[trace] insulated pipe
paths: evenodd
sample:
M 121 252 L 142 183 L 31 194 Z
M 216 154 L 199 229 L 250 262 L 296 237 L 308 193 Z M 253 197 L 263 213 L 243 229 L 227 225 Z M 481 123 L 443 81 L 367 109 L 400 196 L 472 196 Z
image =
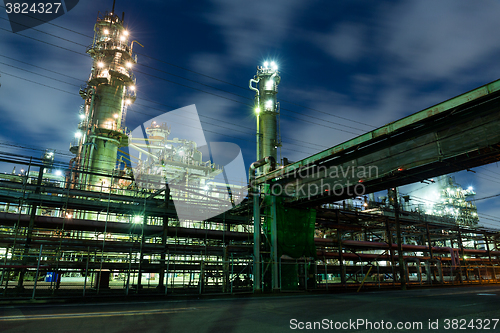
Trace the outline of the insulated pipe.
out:
M 390 255 L 386 255 L 366 253 L 344 253 L 343 257 L 345 261 L 373 261 L 377 260 L 382 261 L 390 261 L 391 259 Z M 321 258 L 323 257 L 327 259 L 338 259 L 340 255 L 339 252 L 329 252 L 321 250 L 317 250 L 317 257 Z M 478 262 L 485 263 L 489 262 L 489 259 L 483 260 L 476 258 L 468 259 L 467 258 L 467 262 Z M 428 257 L 403 256 L 403 258 L 417 258 L 421 260 L 432 260 Z M 451 258 L 445 257 L 438 260 L 439 261 L 447 261 L 451 262 Z M 398 259 L 398 255 L 395 255 L 394 258 Z
M 410 279 L 409 277 L 410 273 L 409 262 L 413 262 L 416 263 L 417 267 L 417 274 L 420 286 L 421 284 L 422 286 L 422 273 L 420 263 L 420 259 L 418 258 L 404 258 L 404 262 L 406 270 L 406 279 L 407 283 L 410 283 Z
M 442 284 L 444 283 L 444 279 L 443 277 L 441 261 L 436 259 L 427 259 L 425 263 L 426 271 L 426 272 L 428 283 L 432 285 L 432 273 L 430 264 L 433 263 L 435 263 L 438 271 L 440 283 Z
M 249 83 L 249 87 L 251 90 L 256 91 L 257 107 L 260 107 L 260 92 L 258 88 L 254 87 L 253 87 L 252 83 L 254 83 L 258 84 L 260 80 L 250 79 Z M 259 135 L 259 133 L 256 134 Z
M 73 165 L 75 161 L 76 157 L 74 158 L 72 158 L 69 163 L 69 168 L 67 172 L 65 174 L 65 187 L 69 188 L 67 189 L 73 188 L 74 184 L 73 178 L 75 179 L 78 177 L 76 173 L 74 172 L 72 172 Z
M 272 156 L 268 156 L 258 161 L 254 162 L 250 165 L 249 172 L 249 189 L 252 194 L 253 198 L 253 208 L 254 230 L 254 269 L 253 273 L 254 279 L 254 292 L 261 292 L 260 261 L 260 231 L 261 233 L 260 224 L 260 198 L 258 190 L 255 186 L 255 171 L 256 169 L 270 163 L 270 171 L 274 170 L 276 166 L 276 161 Z
M 59 217 L 43 216 L 34 216 L 35 226 L 39 228 L 48 228 L 55 229 L 60 227 L 64 223 L 66 230 L 96 231 L 103 232 L 105 227 L 105 221 L 101 221 L 81 219 L 71 219 Z M 175 234 L 180 237 L 184 237 L 218 239 L 223 239 L 239 241 L 247 241 L 251 235 L 250 233 L 218 230 L 210 230 L 193 228 L 169 226 L 167 230 L 168 234 Z M 130 234 L 139 234 L 142 232 L 140 228 L 137 224 L 133 224 L 121 222 L 107 222 L 107 232 Z M 0 220 L 4 226 L 14 225 L 18 222 L 22 227 L 26 227 L 29 223 L 30 219 L 30 215 L 13 213 L 0 212 Z M 144 231 L 146 235 L 154 235 L 163 232 L 163 226 L 147 225 Z M 0 240 L 4 239 L 2 236 Z
M 259 109 L 260 107 L 260 92 L 258 88 L 253 87 L 252 83 L 254 82 L 254 83 L 258 84 L 259 80 L 251 79 L 250 78 L 249 84 L 249 88 L 254 91 L 256 91 L 256 104 Z M 257 113 L 257 129 L 256 138 L 257 148 L 256 150 L 257 154 L 257 158 L 259 158 L 260 154 L 260 136 L 259 117 L 259 113 Z
M 249 88 L 252 90 L 256 91 L 257 98 L 259 98 L 260 93 L 258 88 L 253 87 L 252 83 L 256 83 L 256 85 L 259 81 L 260 80 L 250 79 L 249 84 Z
M 252 163 L 249 170 L 250 170 L 250 177 L 251 177 L 255 178 L 255 174 L 252 174 L 253 171 L 258 168 L 267 164 L 270 164 L 271 170 L 269 171 L 273 171 L 276 167 L 276 162 L 273 156 L 268 156 L 264 158 L 262 158 L 262 159 Z
M 398 244 L 393 243 L 392 246 L 384 242 L 357 241 L 351 240 L 343 240 L 342 243 L 343 246 L 355 248 L 378 249 L 389 249 L 391 248 L 396 249 Z M 428 246 L 423 245 L 403 244 L 402 247 L 403 251 L 413 252 L 412 251 L 428 252 L 430 251 Z M 314 238 L 315 244 L 319 246 L 327 246 L 337 244 L 336 240 L 324 238 Z M 449 253 L 451 254 L 453 250 L 460 250 L 447 247 L 432 247 L 432 251 L 440 253 Z M 464 249 L 464 253 L 470 254 L 481 255 L 487 255 L 487 250 L 469 249 Z M 496 256 L 500 254 L 500 251 L 492 251 L 491 254 Z

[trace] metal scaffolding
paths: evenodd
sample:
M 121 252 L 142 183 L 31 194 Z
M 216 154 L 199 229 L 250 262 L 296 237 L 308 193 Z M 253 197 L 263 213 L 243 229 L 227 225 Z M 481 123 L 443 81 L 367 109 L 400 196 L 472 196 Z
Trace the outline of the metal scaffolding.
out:
M 277 261 L 268 251 L 266 231 L 262 236 L 260 260 L 255 261 L 253 255 L 252 205 L 247 201 L 233 210 L 207 220 L 181 226 L 176 216 L 172 198 L 162 193 L 152 196 L 155 191 L 131 190 L 120 187 L 121 181 L 132 181 L 129 176 L 109 174 L 110 186 L 92 192 L 72 177 L 72 173 L 93 173 L 75 168 L 63 170 L 63 175 L 56 175 L 58 162 L 48 165 L 46 160 L 2 154 L 2 164 L 22 166 L 24 173 L 0 174 L 0 262 L 2 295 L 6 297 L 59 295 L 86 296 L 99 294 L 170 293 L 251 292 L 253 287 L 255 264 L 260 268 L 260 285 L 263 290 L 334 290 L 338 288 L 357 288 L 364 281 L 363 287 L 401 287 L 401 272 L 405 272 L 405 282 L 408 286 L 496 282 L 500 252 L 498 248 L 498 231 L 443 222 L 442 218 L 401 210 L 397 220 L 393 210 L 366 212 L 345 209 L 341 205 L 326 205 L 316 209 L 315 255 L 297 258 L 279 254 Z M 270 274 L 274 265 L 277 272 L 274 283 Z M 400 226 L 400 238 L 397 234 L 398 222 Z M 265 217 L 265 203 L 262 208 Z

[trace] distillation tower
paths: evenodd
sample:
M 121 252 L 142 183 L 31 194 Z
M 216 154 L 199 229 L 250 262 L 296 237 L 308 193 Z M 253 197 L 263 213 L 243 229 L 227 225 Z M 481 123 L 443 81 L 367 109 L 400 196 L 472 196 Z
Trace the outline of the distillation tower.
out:
M 127 145 L 127 129 L 123 126 L 125 118 L 127 106 L 135 101 L 135 79 L 131 69 L 137 62 L 137 57 L 132 51 L 133 42 L 129 42 L 129 33 L 124 26 L 124 15 L 120 18 L 115 14 L 113 7 L 113 12 L 98 16 L 94 29 L 94 37 L 92 45 L 87 48 L 87 53 L 92 57 L 93 61 L 91 72 L 87 85 L 80 90 L 80 95 L 85 101 L 80 113 L 81 122 L 75 136 L 75 144 L 71 146 L 70 150 L 77 155 L 75 159 L 76 166 L 94 173 L 90 176 L 82 175 L 79 181 L 94 190 L 104 189 L 110 186 L 110 179 L 104 175 L 112 173 L 116 165 L 118 147 Z
M 255 103 L 255 110 L 257 117 L 257 161 L 265 157 L 271 156 L 277 161 L 277 149 L 281 146 L 281 142 L 279 134 L 278 118 L 279 114 L 279 104 L 277 101 L 278 86 L 281 78 L 279 74 L 278 67 L 274 61 L 270 63 L 266 61 L 263 66 L 257 67 L 257 72 L 253 79 L 250 80 L 249 87 L 256 92 Z M 269 167 L 267 164 L 263 169 L 265 174 L 268 171 Z M 253 83 L 259 85 L 254 88 Z

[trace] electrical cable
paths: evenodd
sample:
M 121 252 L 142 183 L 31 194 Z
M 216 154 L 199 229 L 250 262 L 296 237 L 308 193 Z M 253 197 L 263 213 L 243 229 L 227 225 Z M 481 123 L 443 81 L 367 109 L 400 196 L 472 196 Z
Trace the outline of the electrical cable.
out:
M 25 62 L 9 57 L 0 54 L 0 57 L 2 57 L 15 61 L 37 68 L 56 74 L 64 76 L 81 82 L 87 85 L 87 82 L 77 78 L 55 71 L 47 69 L 43 67 L 35 65 Z M 46 76 L 30 71 L 11 65 L 4 63 L 0 62 L 0 64 L 4 64 L 4 65 L 16 68 L 27 72 L 45 77 L 50 79 L 69 84 L 68 82 L 58 80 L 54 78 Z M 299 140 L 286 137 L 282 136 L 283 139 L 300 142 L 325 148 L 330 148 L 327 146 L 318 144 Z M 140 97 L 138 99 L 175 109 L 175 107 L 158 102 L 148 99 Z M 231 125 L 235 125 L 234 122 L 230 122 L 222 120 L 217 118 L 211 117 L 204 115 L 198 115 L 201 117 L 211 119 L 220 122 L 226 123 Z M 256 130 L 249 127 L 241 126 L 243 125 L 238 125 L 239 128 L 244 128 L 249 130 L 253 132 Z M 306 148 L 315 149 L 315 148 L 299 145 Z M 72 85 L 76 86 L 78 85 L 71 84 Z M 236 131 L 236 129 L 230 129 Z M 214 124 L 212 125 L 219 126 Z
M 150 74 L 144 72 L 134 71 L 151 77 L 160 79 L 170 83 L 176 84 L 181 86 L 187 88 L 204 93 L 208 94 L 231 101 L 251 107 L 253 107 L 253 105 L 241 102 L 237 100 L 206 91 L 180 83 Z M 341 129 L 325 125 L 321 123 L 317 123 L 307 120 L 299 118 L 286 115 L 282 115 L 282 116 L 293 119 L 328 128 L 339 131 L 345 132 L 350 134 L 359 135 L 359 133 L 355 133 Z M 87 56 L 87 55 L 67 48 L 46 42 L 35 38 L 20 34 L 18 35 L 40 42 L 66 50 L 70 51 L 74 53 L 82 55 Z M 334 122 L 311 116 L 308 116 L 325 122 L 339 124 Z M 285 109 L 285 110 L 302 115 L 301 113 Z M 0 30 L 9 31 L 3 28 L 0 28 Z M 356 130 L 362 131 L 360 128 Z M 341 125 L 347 127 L 349 126 Z
M 243 96 L 209 85 L 171 73 L 149 66 L 139 63 L 139 66 L 143 66 L 163 73 L 211 88 L 246 99 L 251 100 L 253 99 Z M 299 104 L 281 99 L 279 101 L 295 105 L 300 107 L 318 112 L 341 119 L 371 127 L 376 129 L 376 126 L 370 125 L 333 114 L 323 111 L 303 106 Z M 311 118 L 342 126 L 364 132 L 365 130 L 334 122 L 313 116 L 309 115 L 307 116 Z M 32 28 L 34 30 L 75 44 L 81 46 L 86 47 L 88 46 L 61 37 L 56 35 L 45 32 L 41 30 Z M 241 88 L 243 87 L 208 76 L 206 77 L 237 87 Z M 301 115 L 303 115 L 302 113 L 284 108 L 280 108 L 283 110 Z M 166 80 L 166 81 L 193 89 L 193 87 L 183 85 L 174 81 Z M 21 36 L 29 38 L 37 41 L 44 42 L 34 38 L 19 34 Z M 74 52 L 76 51 L 60 47 L 60 48 Z M 193 73 L 205 76 L 207 75 L 196 72 Z M 214 96 L 225 98 L 219 95 L 213 94 Z M 207 94 L 208 92 L 202 90 L 198 90 Z M 47 44 L 58 47 L 57 45 L 47 43 Z M 357 135 L 359 133 L 346 132 Z M 155 60 L 165 62 L 158 59 L 151 58 Z M 175 66 L 187 70 L 187 69 L 174 65 Z M 151 75 L 143 72 L 142 74 Z M 145 55 L 136 52 L 136 54 Z M 173 65 L 170 62 L 166 64 Z M 94 37 L 87 36 L 86 37 L 92 38 Z M 0 28 L 1 29 L 7 31 L 6 29 Z M 6 21 L 8 19 L 2 18 Z M 240 104 L 242 102 L 236 101 Z M 249 90 L 245 88 L 246 91 Z M 61 27 L 56 25 L 54 26 Z
M 60 82 L 68 84 L 73 86 L 80 87 L 79 85 L 74 84 L 64 81 L 57 79 L 41 74 L 31 71 L 15 66 L 0 62 L 0 64 L 1 64 L 18 69 L 24 71 Z M 243 131 L 234 129 L 211 123 L 204 121 L 204 123 L 207 123 L 211 125 L 220 127 L 234 131 L 236 131 L 244 133 Z M 310 149 L 316 149 L 314 148 L 298 144 L 293 144 L 295 145 Z M 163 105 L 170 107 L 172 107 L 158 102 L 156 102 L 150 100 L 144 99 L 144 100 Z M 149 108 L 165 112 L 165 110 L 149 107 Z M 224 122 L 222 120 L 210 117 L 207 117 L 218 121 Z M 62 74 L 54 71 L 50 71 L 57 74 Z M 45 68 L 38 66 L 34 66 L 43 69 Z M 77 80 L 76 78 L 68 76 L 69 77 L 74 79 Z M 297 140 L 294 141 L 302 142 L 303 141 Z M 136 103 L 136 105 L 142 105 L 137 103 Z M 141 106 L 148 107 L 144 105 L 143 105 Z M 7 73 L 6 73 L 8 75 L 12 75 Z M 29 82 L 33 82 L 35 81 L 31 81 Z

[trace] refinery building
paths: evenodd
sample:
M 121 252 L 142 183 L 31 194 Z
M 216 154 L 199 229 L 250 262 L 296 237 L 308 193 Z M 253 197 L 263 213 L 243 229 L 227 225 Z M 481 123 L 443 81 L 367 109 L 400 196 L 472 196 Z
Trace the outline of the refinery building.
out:
M 206 142 L 194 105 L 161 115 L 133 129 L 126 127 L 127 110 L 140 94 L 134 69 L 141 60 L 134 51 L 140 44 L 127 29 L 124 18 L 113 11 L 99 15 L 95 24 L 93 41 L 86 51 L 92 62 L 87 84 L 78 91 L 83 100 L 79 115 L 80 119 L 70 151 L 74 155 L 69 164 L 57 160 L 50 149 L 41 156 L 24 156 L 1 152 L 1 164 L 15 167 L 11 173 L 0 173 L 0 297 L 32 297 L 54 295 L 81 297 L 93 295 L 247 293 L 374 288 L 403 288 L 460 284 L 496 283 L 500 275 L 498 241 L 498 231 L 480 226 L 473 188 L 460 186 L 449 174 L 500 160 L 500 134 L 494 129 L 500 121 L 495 98 L 500 92 L 500 81 L 496 81 L 301 160 L 293 162 L 281 157 L 279 86 L 282 79 L 278 64 L 271 60 L 259 65 L 248 87 L 255 95 L 256 136 L 255 161 L 245 167 L 239 147 L 232 143 Z M 355 168 L 356 172 L 333 177 L 332 172 L 339 168 Z M 414 190 L 404 193 L 399 187 L 417 182 Z M 377 173 L 359 173 L 370 166 L 376 166 Z M 461 134 L 470 137 L 470 142 L 457 144 Z M 481 129 L 469 124 L 481 122 Z

